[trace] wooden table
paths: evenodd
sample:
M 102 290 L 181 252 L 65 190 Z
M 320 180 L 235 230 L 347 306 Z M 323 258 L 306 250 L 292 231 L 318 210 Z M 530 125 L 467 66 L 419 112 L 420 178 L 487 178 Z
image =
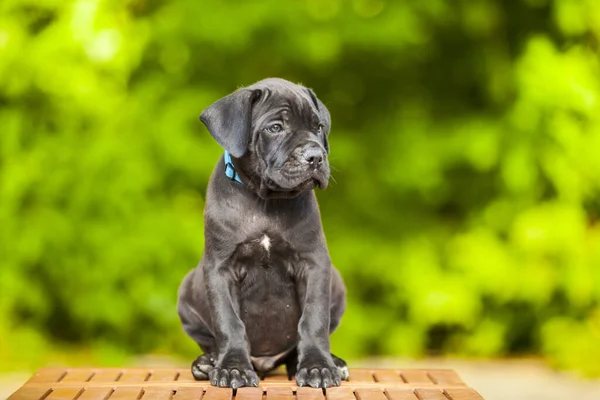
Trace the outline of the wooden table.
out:
M 339 387 L 323 390 L 296 386 L 294 381 L 289 381 L 285 375 L 270 376 L 260 382 L 258 388 L 240 388 L 234 393 L 232 389 L 212 387 L 207 381 L 196 382 L 188 369 L 140 368 L 42 368 L 8 399 L 10 400 L 189 400 L 366 400 L 479 400 L 483 399 L 476 391 L 468 387 L 453 370 L 424 370 L 350 369 L 350 380 Z

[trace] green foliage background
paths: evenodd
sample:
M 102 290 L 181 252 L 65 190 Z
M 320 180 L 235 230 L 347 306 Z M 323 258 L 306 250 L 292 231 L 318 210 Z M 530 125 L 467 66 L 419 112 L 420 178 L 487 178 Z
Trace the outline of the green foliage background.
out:
M 85 362 L 115 363 L 134 353 L 159 352 L 195 357 L 195 346 L 180 330 L 175 308 L 177 287 L 186 272 L 197 264 L 203 245 L 203 196 L 208 177 L 222 151 L 196 119 L 203 107 L 239 87 L 269 76 L 282 77 L 311 86 L 330 109 L 333 120 L 331 161 L 337 183 L 318 195 L 332 257 L 348 284 L 349 306 L 341 327 L 333 337 L 333 350 L 348 359 L 368 356 L 445 354 L 488 357 L 521 354 L 542 354 L 557 366 L 600 376 L 600 72 L 599 67 L 600 3 L 594 0 L 328 1 L 1 0 L 0 11 L 0 368 L 11 369 L 71 361 L 65 354 L 78 353 Z

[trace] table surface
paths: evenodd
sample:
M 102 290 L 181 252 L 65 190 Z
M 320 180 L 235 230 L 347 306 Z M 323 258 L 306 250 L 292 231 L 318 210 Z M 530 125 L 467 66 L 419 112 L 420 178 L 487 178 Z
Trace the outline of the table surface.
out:
M 233 389 L 212 387 L 207 381 L 195 381 L 188 369 L 158 368 L 44 368 L 39 370 L 19 389 L 8 400 L 192 400 L 373 400 L 484 400 L 479 394 L 464 383 L 454 370 L 379 369 L 350 369 L 350 380 L 342 382 L 341 386 L 324 390 L 296 386 L 294 380 L 289 381 L 283 373 L 269 376 L 259 382 L 259 387 Z

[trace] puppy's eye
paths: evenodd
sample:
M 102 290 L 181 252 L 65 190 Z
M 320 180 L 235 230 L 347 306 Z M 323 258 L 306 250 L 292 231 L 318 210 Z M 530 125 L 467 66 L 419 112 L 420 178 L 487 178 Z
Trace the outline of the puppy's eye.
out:
M 277 133 L 283 131 L 283 128 L 281 124 L 273 124 L 267 128 L 268 131 L 272 133 Z
M 321 124 L 318 125 L 318 129 L 321 131 L 323 131 L 324 127 L 324 124 L 319 123 Z

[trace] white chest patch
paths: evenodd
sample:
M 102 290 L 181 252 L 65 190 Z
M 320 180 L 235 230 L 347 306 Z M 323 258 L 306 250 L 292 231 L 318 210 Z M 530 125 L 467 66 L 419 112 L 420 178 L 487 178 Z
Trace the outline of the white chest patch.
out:
M 271 244 L 269 237 L 266 235 L 264 235 L 260 241 L 259 243 L 264 247 L 267 252 L 269 252 Z

